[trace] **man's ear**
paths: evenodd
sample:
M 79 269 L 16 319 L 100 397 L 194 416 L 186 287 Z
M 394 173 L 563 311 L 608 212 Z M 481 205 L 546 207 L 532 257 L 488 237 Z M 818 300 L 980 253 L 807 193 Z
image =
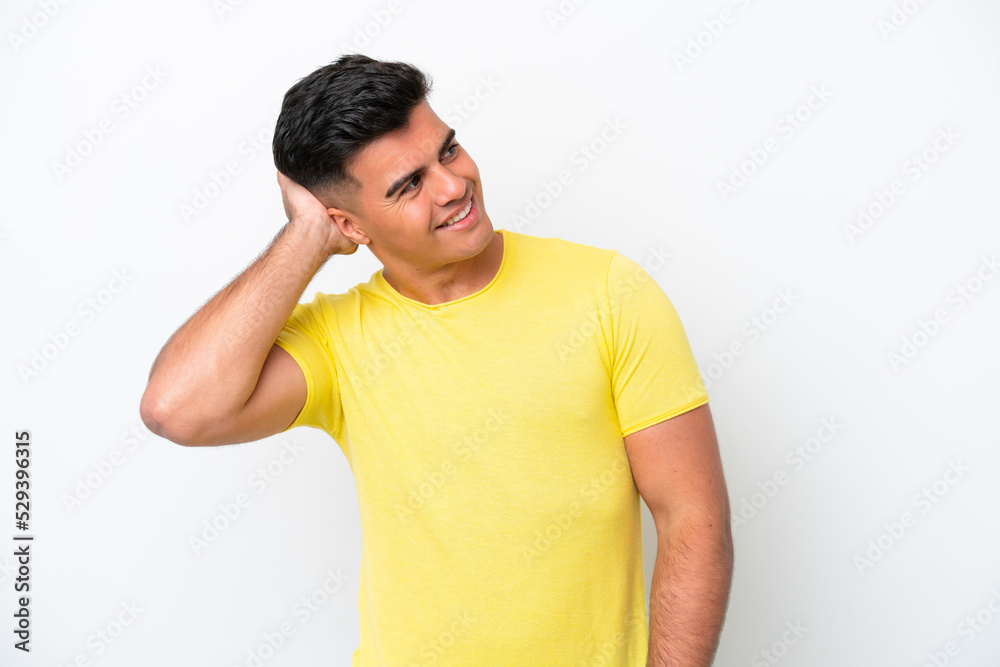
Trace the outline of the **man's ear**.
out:
M 356 215 L 346 210 L 334 207 L 329 207 L 326 212 L 333 218 L 341 233 L 352 241 L 360 245 L 367 245 L 371 240 L 364 231 L 355 225 Z
M 346 187 L 327 186 L 314 194 L 327 209 L 327 213 L 333 218 L 341 233 L 355 243 L 367 245 L 371 240 L 362 229 L 355 224 L 361 217 L 356 211 L 357 194 Z

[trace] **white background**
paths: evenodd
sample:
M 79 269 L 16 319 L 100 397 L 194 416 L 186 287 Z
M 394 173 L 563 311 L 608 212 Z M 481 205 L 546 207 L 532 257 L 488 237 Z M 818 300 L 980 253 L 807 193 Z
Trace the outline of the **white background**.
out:
M 232 7 L 206 0 L 151 4 L 111 0 L 46 3 L 5 1 L 0 9 L 0 274 L 4 312 L 0 479 L 3 517 L 0 595 L 2 665 L 243 666 L 284 622 L 295 631 L 265 665 L 347 665 L 358 641 L 357 597 L 360 538 L 353 478 L 337 445 L 322 432 L 302 428 L 252 444 L 202 449 L 182 448 L 145 432 L 137 410 L 151 363 L 171 332 L 260 253 L 285 221 L 269 146 L 275 115 L 289 85 L 349 49 L 413 63 L 434 77 L 433 105 L 482 169 L 487 209 L 496 227 L 613 248 L 648 267 L 680 313 L 710 393 L 734 513 L 737 571 L 716 665 L 925 665 L 996 666 L 1000 652 L 1000 561 L 997 409 L 1000 279 L 989 266 L 999 255 L 997 179 L 1000 175 L 1000 8 L 987 0 L 808 3 L 791 0 L 685 3 L 591 0 L 581 4 L 519 1 L 487 4 L 399 0 L 398 4 L 247 0 Z M 13 433 L 27 428 L 32 435 L 32 652 L 13 650 Z M 381 267 L 364 249 L 328 262 L 303 295 L 346 291 Z M 652 575 L 656 533 L 644 507 L 646 573 Z M 573 181 L 552 199 L 545 186 L 567 169 Z M 191 545 L 213 520 L 226 528 L 199 548 Z M 615 118 L 622 128 L 609 143 L 594 139 Z M 224 518 L 240 493 L 251 501 L 234 520 Z M 852 233 L 861 206 L 879 214 Z M 307 618 L 296 605 L 311 596 L 320 601 Z M 278 474 L 266 485 L 253 476 L 270 465 Z M 811 447 L 810 460 L 795 464 L 795 448 Z M 231 161 L 240 169 L 227 180 L 217 175 Z M 595 160 L 581 162 L 581 146 L 593 145 Z M 782 291 L 792 305 L 771 310 Z

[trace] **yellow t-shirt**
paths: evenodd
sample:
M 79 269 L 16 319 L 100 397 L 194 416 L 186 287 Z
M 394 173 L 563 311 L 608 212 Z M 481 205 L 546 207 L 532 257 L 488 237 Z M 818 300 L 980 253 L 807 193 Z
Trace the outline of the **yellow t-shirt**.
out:
M 503 230 L 503 263 L 492 281 L 477 292 L 447 303 L 428 305 L 401 295 L 378 272 L 343 295 L 316 294 L 312 303 L 298 303 L 276 342 L 302 366 L 309 390 L 304 408 L 289 428 L 309 425 L 329 432 L 346 455 L 356 483 L 362 535 L 359 602 L 361 643 L 353 656 L 353 666 L 646 665 L 648 634 L 639 501 L 622 437 L 708 402 L 708 395 L 677 313 L 661 288 L 643 268 L 620 253 L 554 238 L 540 238 Z

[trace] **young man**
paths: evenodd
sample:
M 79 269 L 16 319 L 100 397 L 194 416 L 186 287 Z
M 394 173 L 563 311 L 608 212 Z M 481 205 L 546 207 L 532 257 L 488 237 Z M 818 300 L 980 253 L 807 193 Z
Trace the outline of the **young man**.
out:
M 197 446 L 247 442 L 302 425 L 323 429 L 335 439 L 349 461 L 357 486 L 363 540 L 359 603 L 361 634 L 353 665 L 710 665 L 728 602 L 733 563 L 728 500 L 708 398 L 679 318 L 663 291 L 640 266 L 614 251 L 494 229 L 486 211 L 478 167 L 427 103 L 429 80 L 412 66 L 352 55 L 314 72 L 287 91 L 276 128 L 273 148 L 288 222 L 257 261 L 196 313 L 170 338 L 154 364 L 140 408 L 151 430 L 177 443 Z M 384 265 L 369 281 L 340 294 L 317 294 L 311 303 L 296 304 L 313 275 L 332 254 L 351 254 L 363 243 Z M 649 616 L 646 612 L 639 494 L 655 519 L 658 543 Z

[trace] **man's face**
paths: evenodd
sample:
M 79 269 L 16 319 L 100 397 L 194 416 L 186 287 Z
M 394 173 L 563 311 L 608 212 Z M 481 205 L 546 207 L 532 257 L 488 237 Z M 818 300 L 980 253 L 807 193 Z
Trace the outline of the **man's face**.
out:
M 401 264 L 428 272 L 473 257 L 482 251 L 493 238 L 493 227 L 483 208 L 483 197 L 479 171 L 473 160 L 454 139 L 454 131 L 437 116 L 426 101 L 411 110 L 408 126 L 385 135 L 363 149 L 348 165 L 351 172 L 363 185 L 349 198 L 351 211 L 341 209 L 351 225 L 341 224 L 341 229 L 355 242 L 367 244 L 372 252 L 390 271 Z M 450 229 L 441 226 L 462 214 L 471 201 L 471 209 L 462 221 Z

